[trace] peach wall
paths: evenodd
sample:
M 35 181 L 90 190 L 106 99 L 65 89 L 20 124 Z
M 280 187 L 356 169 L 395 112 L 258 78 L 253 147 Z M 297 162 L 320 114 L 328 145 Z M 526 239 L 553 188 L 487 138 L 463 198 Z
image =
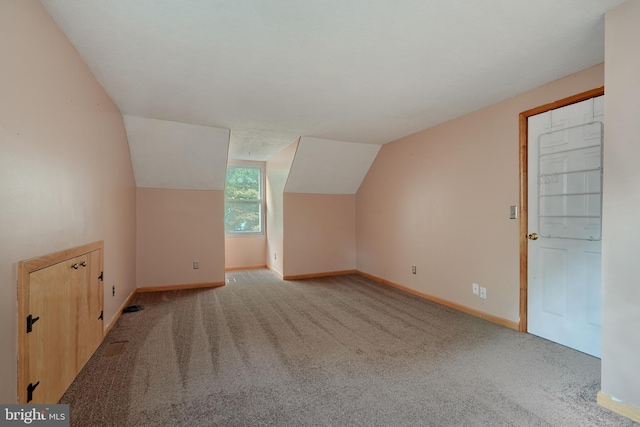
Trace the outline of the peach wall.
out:
M 299 141 L 298 139 L 275 155 L 268 160 L 266 166 L 266 193 L 267 209 L 266 214 L 267 220 L 267 238 L 266 259 L 267 265 L 281 275 L 283 275 L 284 243 L 284 216 L 283 193 L 295 155 Z
M 606 90 L 605 103 L 606 127 L 604 148 L 603 237 L 603 341 L 602 364 L 602 391 L 610 396 L 636 408 L 636 416 L 640 418 L 640 372 L 639 368 L 640 352 L 640 283 L 637 266 L 640 247 L 640 170 L 637 163 L 640 156 L 640 123 L 637 118 L 640 111 L 640 27 L 640 0 L 632 0 L 606 13 L 605 57 L 606 61 Z
M 0 315 L 0 403 L 15 403 L 17 399 L 16 385 L 17 335 L 17 263 L 22 260 L 104 239 L 105 319 L 108 324 L 120 306 L 135 288 L 135 185 L 125 130 L 121 114 L 63 34 L 38 1 L 5 0 L 0 2 L 0 51 L 3 55 L 0 72 Z M 112 297 L 109 289 L 116 284 L 116 296 Z
M 224 262 L 224 230 L 223 226 L 224 198 L 223 191 L 205 190 L 184 190 L 137 188 L 137 195 L 137 287 L 151 287 L 203 283 L 221 283 L 225 281 Z M 193 269 L 193 261 L 199 261 L 199 269 Z
M 357 269 L 425 293 L 513 321 L 519 321 L 519 221 L 509 219 L 509 206 L 519 204 L 519 140 L 518 115 L 522 111 L 601 86 L 605 83 L 602 64 L 480 110 L 383 146 L 357 194 Z M 487 288 L 488 299 L 481 299 L 471 293 L 474 281 Z M 411 274 L 411 265 L 417 265 L 417 275 Z
M 355 195 L 330 195 L 318 194 L 284 193 L 284 276 L 290 276 L 351 270 L 355 270 L 355 224 L 356 200 Z
M 247 267 L 266 266 L 266 238 L 264 234 L 259 236 L 231 236 L 225 238 L 225 268 L 229 269 Z

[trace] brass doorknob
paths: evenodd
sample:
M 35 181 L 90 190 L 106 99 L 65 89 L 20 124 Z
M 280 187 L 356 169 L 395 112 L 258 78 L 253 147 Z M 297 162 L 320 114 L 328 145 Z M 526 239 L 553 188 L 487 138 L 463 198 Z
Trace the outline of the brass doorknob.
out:
M 534 232 L 535 233 L 528 234 L 527 237 L 529 240 L 536 240 L 540 237 L 539 236 L 538 234 Z

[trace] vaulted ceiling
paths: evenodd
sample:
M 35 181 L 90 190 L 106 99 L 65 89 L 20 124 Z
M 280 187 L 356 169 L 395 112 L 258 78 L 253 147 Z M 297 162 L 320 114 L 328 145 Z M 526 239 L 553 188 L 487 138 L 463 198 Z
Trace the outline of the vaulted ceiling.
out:
M 556 79 L 600 63 L 604 60 L 604 13 L 624 0 L 309 0 L 189 0 L 89 0 L 75 1 L 41 0 L 44 5 L 125 116 L 128 135 L 134 122 L 140 139 L 143 129 L 160 133 L 152 124 L 164 121 L 214 128 L 230 131 L 229 158 L 264 161 L 300 136 L 321 140 L 380 145 L 481 108 Z M 185 131 L 196 136 L 201 128 Z

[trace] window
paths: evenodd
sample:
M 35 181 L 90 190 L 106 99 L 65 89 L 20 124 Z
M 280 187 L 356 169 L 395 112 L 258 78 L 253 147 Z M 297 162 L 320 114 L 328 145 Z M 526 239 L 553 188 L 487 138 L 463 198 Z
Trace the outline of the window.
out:
M 259 165 L 233 165 L 227 167 L 225 191 L 225 232 L 228 234 L 263 234 L 263 167 Z

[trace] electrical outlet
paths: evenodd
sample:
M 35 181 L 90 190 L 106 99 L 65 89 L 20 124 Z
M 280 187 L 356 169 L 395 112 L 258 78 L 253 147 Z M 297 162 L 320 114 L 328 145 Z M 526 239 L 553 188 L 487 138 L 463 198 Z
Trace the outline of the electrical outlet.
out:
M 412 265 L 412 274 L 416 274 L 417 272 L 416 265 Z
M 193 269 L 199 269 L 199 261 L 193 261 Z
M 480 298 L 485 299 L 487 298 L 487 291 L 485 287 L 480 287 Z
M 477 283 L 473 283 L 472 286 L 473 294 L 478 295 L 479 295 L 479 285 Z
M 115 285 L 112 285 L 112 295 L 114 298 L 115 294 Z

